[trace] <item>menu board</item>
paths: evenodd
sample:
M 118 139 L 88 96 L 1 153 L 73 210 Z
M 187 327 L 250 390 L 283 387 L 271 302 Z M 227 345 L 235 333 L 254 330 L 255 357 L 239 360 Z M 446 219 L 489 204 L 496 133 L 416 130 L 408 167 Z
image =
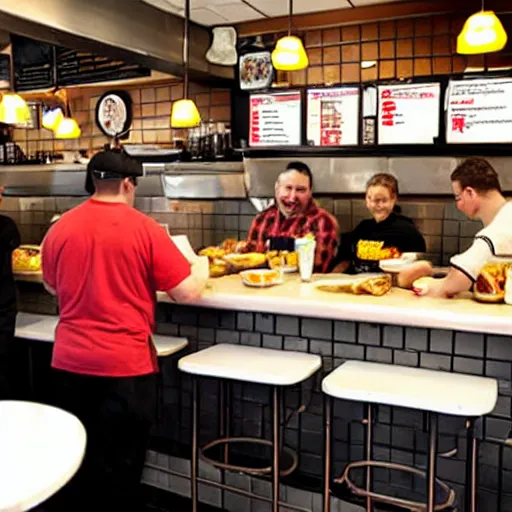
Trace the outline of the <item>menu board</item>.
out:
M 378 144 L 433 144 L 435 138 L 439 137 L 439 117 L 441 88 L 439 83 L 428 83 L 424 84 L 411 84 L 378 86 Z
M 0 89 L 6 89 L 10 88 L 10 56 L 6 54 L 0 54 Z
M 250 95 L 249 145 L 253 147 L 266 146 L 301 145 L 301 91 L 287 91 L 278 93 L 258 94 Z
M 108 57 L 103 57 L 90 53 L 54 46 L 46 43 L 21 36 L 12 35 L 12 46 L 15 86 L 17 91 L 30 91 L 40 89 L 48 89 L 58 86 L 66 86 L 143 77 L 150 76 L 151 72 L 149 68 L 142 67 L 137 64 L 128 64 L 121 60 Z
M 12 55 L 14 71 L 14 86 L 17 91 L 27 91 L 52 88 L 55 84 L 53 73 L 54 63 L 54 47 L 50 44 L 24 37 L 12 34 L 11 36 L 12 46 Z
M 310 89 L 307 93 L 307 140 L 309 145 L 318 146 L 335 146 L 358 145 L 360 91 L 358 87 L 342 87 L 344 88 Z
M 56 64 L 57 84 L 61 86 L 66 86 L 108 81 L 129 79 L 150 76 L 151 72 L 149 68 L 142 67 L 137 64 L 128 64 L 121 60 L 112 58 L 99 56 L 88 52 L 72 50 L 65 48 L 57 48 L 56 53 Z
M 483 79 L 459 81 L 451 81 L 447 93 L 447 113 L 446 136 L 447 143 L 512 143 L 512 78 L 507 78 L 498 79 Z

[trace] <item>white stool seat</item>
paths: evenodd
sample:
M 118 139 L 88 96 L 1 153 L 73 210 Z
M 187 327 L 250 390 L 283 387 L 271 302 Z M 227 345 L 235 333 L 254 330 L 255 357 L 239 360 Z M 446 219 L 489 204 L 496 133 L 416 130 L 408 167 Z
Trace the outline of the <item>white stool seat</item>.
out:
M 284 386 L 292 385 L 303 381 L 310 377 L 321 367 L 322 361 L 320 356 L 298 352 L 227 344 L 218 344 L 181 358 L 178 363 L 178 368 L 185 373 L 203 376 L 229 379 L 262 384 Z
M 427 411 L 469 417 L 483 416 L 491 412 L 495 406 L 498 394 L 498 387 L 495 379 L 401 366 L 357 361 L 347 361 L 323 379 L 322 386 L 323 392 L 335 398 L 410 408 Z
M 76 417 L 65 411 L 52 407 L 32 402 L 0 401 L 0 512 L 18 512 L 31 509 L 49 498 L 68 482 L 78 469 L 82 461 L 86 443 L 86 433 L 82 424 Z
M 157 354 L 160 358 L 161 357 L 169 356 L 185 348 L 189 343 L 187 338 L 169 336 L 165 335 L 153 335 L 153 341 L 156 348 Z

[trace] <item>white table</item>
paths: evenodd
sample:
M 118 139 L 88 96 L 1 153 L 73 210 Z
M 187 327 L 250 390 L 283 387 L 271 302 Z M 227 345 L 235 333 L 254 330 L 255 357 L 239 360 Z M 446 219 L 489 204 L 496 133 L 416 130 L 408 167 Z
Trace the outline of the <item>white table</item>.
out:
M 52 496 L 70 480 L 79 468 L 83 458 L 86 444 L 86 432 L 82 424 L 76 417 L 65 411 L 45 405 L 31 402 L 0 401 L 0 512 L 19 512 L 29 510 Z

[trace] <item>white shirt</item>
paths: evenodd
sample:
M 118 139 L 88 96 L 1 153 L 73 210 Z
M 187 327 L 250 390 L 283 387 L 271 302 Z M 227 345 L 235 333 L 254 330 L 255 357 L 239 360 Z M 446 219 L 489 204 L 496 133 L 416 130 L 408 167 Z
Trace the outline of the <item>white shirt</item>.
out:
M 453 256 L 450 261 L 451 265 L 465 274 L 473 281 L 476 281 L 478 275 L 482 267 L 494 257 L 504 256 L 508 256 L 512 255 L 512 202 L 507 202 L 499 211 L 491 223 L 476 234 L 472 245 L 466 251 L 461 254 Z

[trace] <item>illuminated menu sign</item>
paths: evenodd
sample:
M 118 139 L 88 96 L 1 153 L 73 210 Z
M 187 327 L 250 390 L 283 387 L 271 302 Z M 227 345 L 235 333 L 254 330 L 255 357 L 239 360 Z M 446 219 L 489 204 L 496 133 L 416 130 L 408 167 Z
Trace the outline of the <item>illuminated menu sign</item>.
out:
M 410 84 L 383 86 L 378 86 L 378 144 L 433 144 L 435 138 L 439 136 L 440 83 L 429 83 L 427 84 Z
M 502 79 L 485 79 L 458 81 L 451 81 L 448 89 L 446 139 L 448 143 L 512 143 L 512 79 L 508 78 Z
M 345 88 L 309 89 L 307 95 L 307 140 L 309 145 L 318 146 L 333 146 L 358 145 L 360 91 L 358 87 L 344 87 Z
M 252 147 L 264 146 L 301 145 L 301 95 L 299 91 L 288 91 L 270 94 L 255 94 L 250 96 L 250 121 L 249 144 Z

